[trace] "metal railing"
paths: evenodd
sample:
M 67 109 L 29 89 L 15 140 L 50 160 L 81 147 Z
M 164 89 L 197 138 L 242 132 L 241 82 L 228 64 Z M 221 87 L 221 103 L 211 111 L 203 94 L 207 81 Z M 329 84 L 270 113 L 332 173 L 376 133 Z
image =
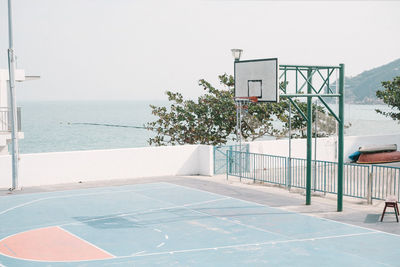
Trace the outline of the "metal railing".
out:
M 372 171 L 373 181 L 371 186 L 372 188 L 372 199 L 384 199 L 388 196 L 392 196 L 393 195 L 398 197 L 398 201 L 400 200 L 399 198 L 400 186 L 399 182 L 400 168 L 396 167 L 377 165 L 372 165 Z
M 305 189 L 306 185 L 306 159 L 292 158 L 270 155 L 228 150 L 226 154 L 226 171 L 227 175 L 235 176 L 246 179 L 280 185 L 290 188 L 292 187 Z M 378 165 L 363 165 L 348 163 L 344 163 L 343 192 L 344 196 L 366 199 L 370 202 L 374 199 L 384 200 L 388 195 L 394 195 L 399 199 L 400 185 L 399 181 L 400 177 L 400 168 Z M 312 162 L 312 182 L 311 189 L 316 192 L 321 192 L 325 194 L 337 194 L 337 188 L 338 166 L 337 162 L 314 160 Z
M 213 152 L 214 160 L 214 174 L 222 174 L 226 173 L 226 166 L 227 151 L 237 151 L 248 152 L 249 150 L 249 145 L 247 144 L 242 144 L 241 148 L 241 150 L 239 145 L 232 145 L 214 146 Z
M 11 112 L 9 108 L 0 107 L 0 132 L 11 132 Z M 17 109 L 17 127 L 18 131 L 21 131 L 22 127 L 21 126 L 21 109 L 19 106 Z

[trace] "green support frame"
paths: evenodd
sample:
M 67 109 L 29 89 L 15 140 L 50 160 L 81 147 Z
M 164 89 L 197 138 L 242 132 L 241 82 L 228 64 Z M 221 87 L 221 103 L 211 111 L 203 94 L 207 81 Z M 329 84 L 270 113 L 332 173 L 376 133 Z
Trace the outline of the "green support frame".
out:
M 280 97 L 287 97 L 293 105 L 307 122 L 307 168 L 306 191 L 306 206 L 311 204 L 312 153 L 312 98 L 316 96 L 338 122 L 338 170 L 337 183 L 338 187 L 337 204 L 337 211 L 343 211 L 343 167 L 344 161 L 343 157 L 344 143 L 344 63 L 338 66 L 313 66 L 291 65 L 280 65 L 278 70 L 283 71 L 279 78 L 281 84 L 285 85 L 280 87 L 281 92 Z M 292 99 L 299 97 L 307 97 L 307 114 L 304 114 Z M 288 93 L 288 86 L 287 77 L 289 72 L 295 72 L 295 94 Z M 338 114 L 335 113 L 324 99 L 327 97 L 333 97 L 339 100 Z M 334 91 L 331 86 L 330 79 L 335 70 L 339 70 L 339 78 Z M 313 78 L 315 75 L 322 83 L 318 89 L 313 85 Z M 303 81 L 299 86 L 299 80 Z M 304 94 L 304 88 L 308 90 Z

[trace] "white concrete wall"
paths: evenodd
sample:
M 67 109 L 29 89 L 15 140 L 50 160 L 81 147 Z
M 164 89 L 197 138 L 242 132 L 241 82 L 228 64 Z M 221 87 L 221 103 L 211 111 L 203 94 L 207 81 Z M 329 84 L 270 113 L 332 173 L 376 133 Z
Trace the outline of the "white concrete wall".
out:
M 249 143 L 249 148 L 250 152 L 257 153 L 275 155 L 287 157 L 289 156 L 289 142 L 286 138 L 285 140 L 275 140 L 261 141 Z M 330 161 L 336 161 L 337 153 L 336 146 L 337 148 L 336 138 L 318 138 L 317 141 L 317 159 L 321 160 Z M 291 148 L 291 157 L 296 158 L 306 158 L 307 154 L 307 139 L 292 139 Z M 312 154 L 314 160 L 314 138 L 313 143 Z
M 213 175 L 212 152 L 212 146 L 194 145 L 180 146 L 151 147 L 124 149 L 81 151 L 29 154 L 21 154 L 19 183 L 21 187 L 28 186 L 68 183 L 83 181 L 105 180 L 157 176 L 190 175 Z M 0 156 L 0 188 L 7 188 L 11 187 L 11 161 L 10 156 Z
M 213 147 L 202 145 L 187 145 L 183 146 L 148 147 L 140 148 L 105 150 L 79 151 L 31 154 L 20 154 L 20 172 L 19 183 L 21 187 L 30 186 L 102 180 L 120 179 L 141 177 L 187 175 L 213 175 Z M 397 144 L 400 151 L 400 135 L 387 135 L 383 136 L 369 136 L 345 137 L 344 156 L 347 162 L 350 154 L 357 150 L 359 146 L 374 144 Z M 288 156 L 288 140 L 270 140 L 270 141 L 250 142 L 250 152 L 284 156 Z M 336 161 L 337 147 L 336 138 L 319 138 L 317 145 L 317 160 Z M 11 188 L 11 155 L 0 155 L 0 188 Z M 292 157 L 306 158 L 306 139 L 293 139 L 292 144 Z
M 345 162 L 349 162 L 348 156 L 359 149 L 359 147 L 364 145 L 385 144 L 397 144 L 399 151 L 400 149 L 400 135 L 395 135 L 365 136 L 355 136 L 345 137 L 344 144 L 344 158 Z M 249 142 L 249 150 L 253 153 L 259 153 L 283 156 L 288 157 L 288 152 L 289 144 L 288 140 L 269 140 L 267 141 Z M 331 137 L 329 138 L 317 138 L 317 160 L 333 161 L 337 161 L 337 137 Z M 306 158 L 307 148 L 306 143 L 306 139 L 292 139 L 292 157 L 301 158 Z M 313 145 L 312 152 L 312 157 L 314 160 L 314 138 L 311 145 Z

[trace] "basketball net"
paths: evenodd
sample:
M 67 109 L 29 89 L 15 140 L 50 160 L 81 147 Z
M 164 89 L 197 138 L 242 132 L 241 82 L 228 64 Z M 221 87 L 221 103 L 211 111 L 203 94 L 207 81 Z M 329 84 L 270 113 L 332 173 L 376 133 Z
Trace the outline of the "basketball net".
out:
M 236 103 L 237 126 L 237 132 L 236 130 L 237 138 L 237 139 L 239 142 L 240 151 L 242 151 L 242 134 L 241 129 L 242 123 L 241 125 L 242 119 L 242 110 L 243 110 L 247 111 L 248 107 L 249 106 L 245 104 L 248 103 L 257 103 L 258 101 L 258 97 L 254 96 L 250 96 L 252 97 L 236 97 L 234 98 Z

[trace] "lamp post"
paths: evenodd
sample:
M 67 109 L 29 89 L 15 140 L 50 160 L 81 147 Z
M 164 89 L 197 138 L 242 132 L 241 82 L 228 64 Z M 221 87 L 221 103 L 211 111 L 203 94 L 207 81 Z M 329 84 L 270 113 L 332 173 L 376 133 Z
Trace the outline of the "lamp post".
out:
M 241 49 L 231 49 L 232 54 L 235 60 L 235 61 L 239 61 L 242 53 L 244 51 Z
M 237 110 L 236 108 L 237 122 L 237 139 L 239 139 L 239 171 L 240 169 L 239 175 L 240 181 L 241 179 L 242 167 L 241 160 L 242 162 L 242 157 L 240 153 L 242 152 L 242 146 L 241 141 L 242 137 L 241 130 L 241 113 L 242 105 L 241 101 L 238 101 L 235 99 Z M 232 55 L 234 58 L 235 62 L 238 62 L 240 59 L 241 55 L 243 51 L 242 49 L 231 49 Z
M 11 127 L 12 149 L 12 186 L 11 190 L 19 188 L 18 181 L 18 162 L 19 158 L 18 151 L 18 146 L 17 111 L 15 91 L 15 78 L 16 58 L 14 52 L 13 42 L 12 19 L 12 11 L 11 0 L 8 0 L 8 19 L 9 41 L 8 57 L 9 77 L 10 107 L 11 105 L 10 111 Z
M 235 102 L 238 102 L 237 107 L 237 137 L 239 140 L 240 148 L 240 152 L 241 150 L 241 112 L 241 101 L 237 101 L 235 98 Z M 240 60 L 243 50 L 241 49 L 233 48 L 235 49 L 231 49 L 232 55 L 234 58 L 235 62 L 237 62 Z M 239 113 L 238 111 L 239 108 Z

